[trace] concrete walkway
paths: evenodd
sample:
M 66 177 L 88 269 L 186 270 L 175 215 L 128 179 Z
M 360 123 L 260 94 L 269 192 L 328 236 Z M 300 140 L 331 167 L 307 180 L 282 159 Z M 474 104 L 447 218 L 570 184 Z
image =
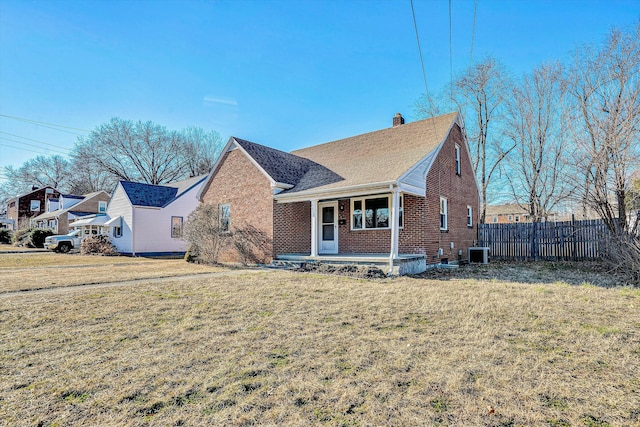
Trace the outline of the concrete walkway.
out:
M 74 285 L 35 289 L 14 291 L 0 293 L 0 298 L 4 298 L 20 296 L 63 293 L 65 292 L 83 290 L 135 285 L 143 283 L 164 283 L 172 281 L 180 281 L 192 279 L 212 277 L 230 277 L 245 274 L 253 274 L 278 271 L 279 270 L 268 268 L 242 268 L 244 269 L 230 270 L 215 272 L 191 274 L 151 278 L 144 278 L 122 281 Z

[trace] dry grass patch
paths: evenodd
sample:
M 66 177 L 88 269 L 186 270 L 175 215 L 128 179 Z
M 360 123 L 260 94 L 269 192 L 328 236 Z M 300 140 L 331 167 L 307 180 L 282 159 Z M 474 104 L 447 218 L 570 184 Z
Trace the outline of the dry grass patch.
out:
M 155 259 L 124 257 L 86 256 L 75 254 L 38 253 L 28 254 L 0 254 L 0 293 L 6 292 L 100 283 L 106 283 L 137 279 L 154 278 L 219 271 L 223 268 L 188 263 L 181 259 Z
M 7 424 L 76 425 L 471 425 L 602 426 L 637 425 L 640 421 L 640 295 L 637 290 L 537 284 L 533 285 L 464 279 L 445 281 L 403 278 L 370 282 L 351 278 L 274 272 L 228 277 L 199 278 L 190 283 L 142 284 L 133 287 L 78 291 L 47 295 L 20 295 L 3 299 L 0 315 L 0 416 Z

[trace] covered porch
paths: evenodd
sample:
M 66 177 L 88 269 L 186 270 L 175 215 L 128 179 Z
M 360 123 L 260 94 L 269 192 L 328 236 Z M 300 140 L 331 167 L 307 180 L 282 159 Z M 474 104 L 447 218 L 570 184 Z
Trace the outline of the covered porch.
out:
M 376 254 L 366 253 L 353 253 L 351 254 L 312 255 L 308 254 L 283 254 L 277 255 L 271 265 L 286 267 L 299 267 L 306 263 L 319 263 L 339 265 L 371 265 L 379 268 L 388 274 L 393 275 L 417 274 L 426 270 L 426 256 L 421 254 L 399 254 L 392 258 L 389 254 L 380 253 Z

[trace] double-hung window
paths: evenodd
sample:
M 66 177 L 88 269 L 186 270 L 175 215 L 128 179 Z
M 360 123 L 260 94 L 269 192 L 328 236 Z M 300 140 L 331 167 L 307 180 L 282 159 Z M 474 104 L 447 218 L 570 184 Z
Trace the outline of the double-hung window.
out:
M 105 213 L 107 208 L 107 202 L 105 201 L 99 201 L 98 204 L 98 213 Z
M 230 225 L 230 204 L 219 204 L 219 227 L 221 232 L 228 232 Z
M 461 175 L 461 151 L 460 146 L 456 144 L 455 147 L 455 172 L 457 175 Z
M 173 216 L 171 218 L 171 237 L 174 238 L 180 238 L 182 237 L 183 227 L 183 217 Z
M 351 230 L 372 229 L 386 229 L 390 228 L 391 207 L 391 196 L 378 196 L 358 198 L 351 199 Z M 398 211 L 399 227 L 403 226 L 403 199 L 400 195 Z
M 440 197 L 440 230 L 448 230 L 448 206 L 447 199 L 443 197 Z
M 469 227 L 473 227 L 473 216 L 472 207 L 468 205 L 467 208 L 467 226 Z

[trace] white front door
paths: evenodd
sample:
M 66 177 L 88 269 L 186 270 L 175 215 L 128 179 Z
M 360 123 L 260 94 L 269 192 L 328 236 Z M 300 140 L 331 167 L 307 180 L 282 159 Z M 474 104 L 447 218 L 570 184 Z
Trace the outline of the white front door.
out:
M 318 232 L 319 237 L 318 242 L 319 246 L 318 251 L 319 254 L 338 254 L 338 201 L 328 202 L 318 203 L 318 215 L 319 219 L 318 226 L 319 227 Z

